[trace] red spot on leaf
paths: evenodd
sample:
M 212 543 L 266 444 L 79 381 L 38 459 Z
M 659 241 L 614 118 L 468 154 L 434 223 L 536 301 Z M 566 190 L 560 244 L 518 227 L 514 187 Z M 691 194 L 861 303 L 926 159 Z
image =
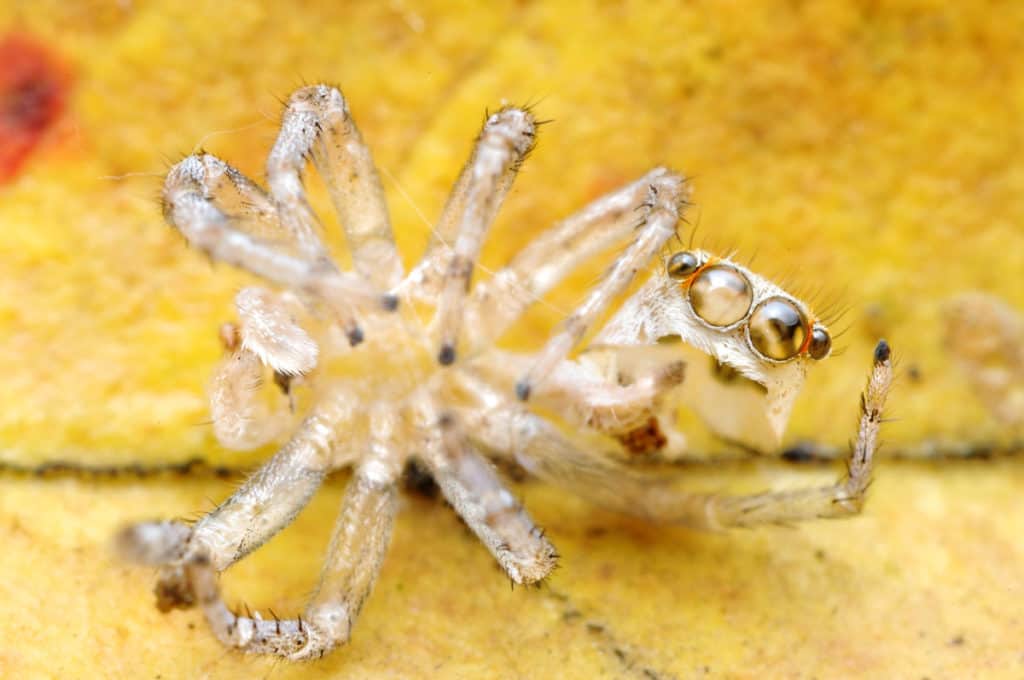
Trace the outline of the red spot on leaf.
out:
M 11 34 L 0 38 L 0 183 L 10 181 L 65 108 L 70 81 L 67 72 L 42 45 L 23 35 Z

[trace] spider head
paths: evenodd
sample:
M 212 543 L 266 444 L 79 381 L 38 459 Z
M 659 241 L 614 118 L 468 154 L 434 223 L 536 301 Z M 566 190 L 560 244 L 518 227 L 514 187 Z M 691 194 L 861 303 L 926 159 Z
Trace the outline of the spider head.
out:
M 667 261 L 664 276 L 656 277 L 656 297 L 661 299 L 652 334 L 655 338 L 674 337 L 713 358 L 712 363 L 691 361 L 686 378 L 693 407 L 716 434 L 758 448 L 777 445 L 783 434 L 796 397 L 802 387 L 808 366 L 830 356 L 832 341 L 827 327 L 818 321 L 804 303 L 766 279 L 727 258 L 717 257 L 699 249 L 674 253 Z M 699 377 L 701 365 L 711 366 L 703 380 Z

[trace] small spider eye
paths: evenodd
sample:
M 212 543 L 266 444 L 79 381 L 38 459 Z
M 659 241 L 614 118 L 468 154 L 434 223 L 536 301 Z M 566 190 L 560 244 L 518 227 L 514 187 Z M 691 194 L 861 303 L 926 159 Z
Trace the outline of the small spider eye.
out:
M 831 338 L 827 330 L 817 325 L 812 328 L 810 341 L 808 347 L 808 352 L 811 357 L 816 360 L 820 360 L 825 358 L 829 355 L 832 344 Z
M 758 304 L 751 316 L 748 326 L 748 333 L 750 342 L 754 349 L 768 359 L 783 361 L 790 359 L 798 355 L 807 336 L 807 324 L 801 312 L 791 301 L 780 297 L 773 297 L 765 300 Z
M 691 275 L 698 269 L 700 262 L 696 254 L 688 251 L 682 251 L 672 255 L 667 264 L 667 272 L 670 277 L 674 279 L 684 279 Z
M 733 267 L 719 264 L 705 268 L 695 277 L 689 287 L 689 300 L 694 313 L 707 323 L 717 327 L 729 326 L 743 319 L 749 311 L 753 297 L 752 289 L 746 277 Z

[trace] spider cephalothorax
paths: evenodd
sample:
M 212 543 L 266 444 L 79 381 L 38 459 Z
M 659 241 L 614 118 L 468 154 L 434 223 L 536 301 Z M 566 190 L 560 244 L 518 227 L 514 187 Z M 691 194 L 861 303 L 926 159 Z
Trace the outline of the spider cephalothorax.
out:
M 275 455 L 222 504 L 191 526 L 175 522 L 148 522 L 125 529 L 119 544 L 132 559 L 159 566 L 158 603 L 162 609 L 200 605 L 217 637 L 230 647 L 299 659 L 320 656 L 346 641 L 384 558 L 397 508 L 397 485 L 404 466 L 413 461 L 429 470 L 446 498 L 515 583 L 536 583 L 553 570 L 558 554 L 481 453 L 508 460 L 605 505 L 658 520 L 712 528 L 836 516 L 858 512 L 869 478 L 881 410 L 892 373 L 887 345 L 879 344 L 847 476 L 833 486 L 751 496 L 711 496 L 679 492 L 627 467 L 622 451 L 655 447 L 685 456 L 685 440 L 672 422 L 677 393 L 689 384 L 689 367 L 665 337 L 678 337 L 762 387 L 762 400 L 749 406 L 780 433 L 809 359 L 828 356 L 830 339 L 804 304 L 745 268 L 696 250 L 675 255 L 615 315 L 576 359 L 568 356 L 620 294 L 673 237 L 689 192 L 682 177 L 661 168 L 599 199 L 540 235 L 489 280 L 471 286 L 474 267 L 487 233 L 523 159 L 535 145 L 536 123 L 527 109 L 505 108 L 488 117 L 421 261 L 406 275 L 394 241 L 377 173 L 339 90 L 318 84 L 293 93 L 267 164 L 268 192 L 213 155 L 192 155 L 170 169 L 163 191 L 165 215 L 192 246 L 276 285 L 276 290 L 246 288 L 235 297 L 239 322 L 221 329 L 228 354 L 216 371 L 210 396 L 215 435 L 228 448 L 251 448 L 291 435 Z M 354 468 L 317 590 L 301 618 L 268 620 L 232 613 L 221 600 L 216 575 L 257 548 L 292 521 L 332 469 Z M 533 355 L 499 350 L 493 342 L 534 303 L 578 265 L 613 246 L 622 247 L 614 265 L 541 350 Z M 317 219 L 305 197 L 300 174 L 309 158 L 324 177 L 347 238 L 356 271 L 341 271 L 320 239 Z M 268 373 L 286 394 L 301 388 L 301 421 L 291 419 L 294 402 L 272 404 L 259 389 Z M 739 420 L 713 422 L 710 426 L 736 437 Z M 558 427 L 534 411 L 534 403 L 561 421 Z

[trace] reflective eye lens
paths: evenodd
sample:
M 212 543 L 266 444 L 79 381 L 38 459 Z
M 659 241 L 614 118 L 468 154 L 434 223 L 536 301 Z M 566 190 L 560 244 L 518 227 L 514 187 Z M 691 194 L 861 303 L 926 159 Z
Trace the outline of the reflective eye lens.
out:
M 763 300 L 753 311 L 748 326 L 748 331 L 751 343 L 758 352 L 770 359 L 782 361 L 795 357 L 799 352 L 807 336 L 807 325 L 799 309 L 791 302 L 783 298 L 776 297 Z
M 824 359 L 830 353 L 832 342 L 829 334 L 825 329 L 820 326 L 816 326 L 812 329 L 811 338 L 808 348 L 808 352 L 813 359 L 818 360 Z
M 668 275 L 674 279 L 683 279 L 693 274 L 698 268 L 700 264 L 698 257 L 693 252 L 684 251 L 673 254 L 669 260 L 666 267 Z
M 743 319 L 749 310 L 752 302 L 752 292 L 749 282 L 740 272 L 728 265 L 713 265 L 700 272 L 693 280 L 689 288 L 689 298 L 692 309 L 699 317 L 712 326 L 723 327 L 731 325 Z

